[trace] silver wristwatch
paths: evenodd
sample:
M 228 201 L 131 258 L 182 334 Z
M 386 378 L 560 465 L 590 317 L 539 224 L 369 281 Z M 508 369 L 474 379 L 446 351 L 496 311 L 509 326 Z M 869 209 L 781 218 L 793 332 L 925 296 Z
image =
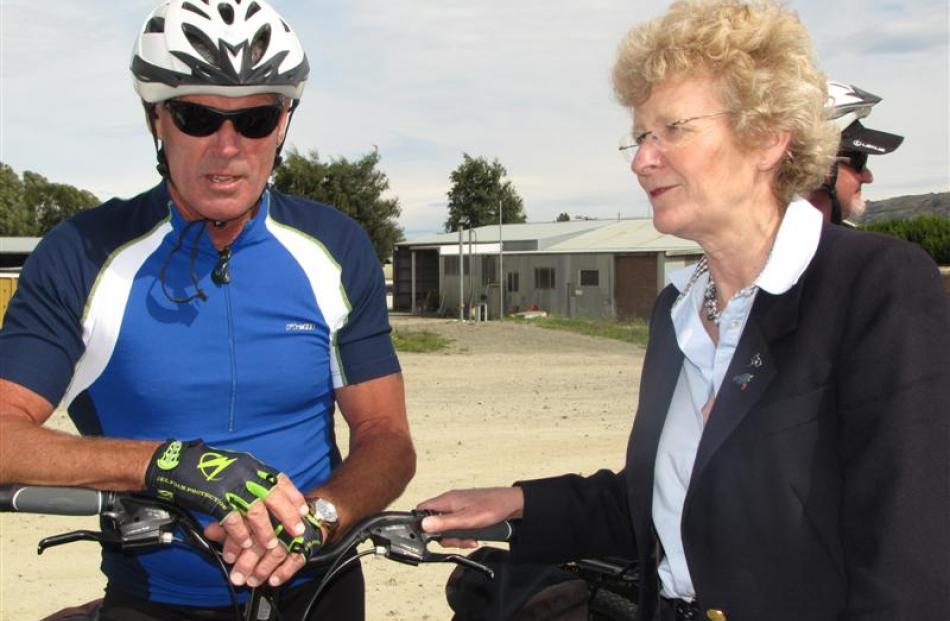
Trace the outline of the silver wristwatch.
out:
M 338 526 L 338 514 L 335 505 L 331 502 L 323 498 L 317 498 L 311 501 L 310 506 L 311 512 L 320 524 L 326 529 L 328 537 L 332 537 Z

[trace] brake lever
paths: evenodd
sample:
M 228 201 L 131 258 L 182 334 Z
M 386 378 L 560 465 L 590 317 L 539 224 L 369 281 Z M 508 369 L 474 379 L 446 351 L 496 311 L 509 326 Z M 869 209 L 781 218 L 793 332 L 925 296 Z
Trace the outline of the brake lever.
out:
M 476 570 L 484 574 L 490 579 L 494 579 L 494 573 L 490 568 L 467 557 L 456 553 L 440 553 L 429 551 L 428 542 L 440 540 L 441 535 L 428 533 L 421 529 L 421 519 L 430 513 L 423 511 L 413 511 L 410 519 L 373 528 L 370 534 L 377 552 L 392 560 L 412 565 L 435 562 L 450 562 Z
M 178 518 L 165 508 L 154 506 L 138 500 L 132 496 L 121 501 L 114 509 L 102 513 L 112 525 L 103 532 L 88 530 L 78 530 L 43 538 L 38 544 L 37 553 L 41 554 L 48 548 L 79 541 L 92 541 L 104 546 L 115 546 L 124 551 L 151 547 L 157 544 L 171 544 L 174 540 L 173 530 Z
M 459 554 L 442 554 L 444 562 L 452 562 L 458 565 L 470 568 L 484 574 L 489 580 L 493 580 L 495 575 L 493 570 L 487 566 L 471 559 L 469 557 Z
M 37 554 L 40 555 L 49 548 L 79 541 L 93 541 L 102 544 L 118 542 L 118 537 L 110 536 L 97 531 L 87 530 L 77 530 L 57 535 L 49 536 L 40 540 L 37 547 Z

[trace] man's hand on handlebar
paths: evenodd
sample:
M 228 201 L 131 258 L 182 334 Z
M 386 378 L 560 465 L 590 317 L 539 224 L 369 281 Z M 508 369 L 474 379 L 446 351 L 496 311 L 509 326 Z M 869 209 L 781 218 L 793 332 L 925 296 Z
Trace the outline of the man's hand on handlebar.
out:
M 220 521 L 205 528 L 206 536 L 224 544 L 225 561 L 235 563 L 230 577 L 235 584 L 243 584 L 253 576 L 261 583 L 279 568 L 283 571 L 277 577 L 289 577 L 304 564 L 299 554 L 288 555 L 275 533 L 271 516 L 293 537 L 303 536 L 309 531 L 304 519 L 309 511 L 305 498 L 287 477 L 259 461 L 249 454 L 212 448 L 197 440 L 189 442 L 169 441 L 160 446 L 151 460 L 146 475 L 146 487 L 159 497 L 186 508 L 210 514 Z
M 222 544 L 222 555 L 225 561 L 233 566 L 230 575 L 231 582 L 238 586 L 245 584 L 255 587 L 266 582 L 274 587 L 286 582 L 305 565 L 307 558 L 320 549 L 323 542 L 323 536 L 318 523 L 312 515 L 306 515 L 304 519 L 305 533 L 294 537 L 275 520 L 274 525 L 280 545 L 270 549 L 265 549 L 257 545 L 245 549 L 240 547 L 233 538 L 228 537 L 223 527 L 213 523 L 204 529 L 204 533 L 207 538 Z
M 524 506 L 524 496 L 520 487 L 497 487 L 463 490 L 453 490 L 424 501 L 417 506 L 418 509 L 432 511 L 438 514 L 425 517 L 422 521 L 423 530 L 430 533 L 438 533 L 454 530 L 468 530 L 486 527 L 503 521 L 522 517 Z M 445 538 L 440 543 L 445 547 L 473 548 L 478 546 L 477 541 L 469 539 L 457 539 Z

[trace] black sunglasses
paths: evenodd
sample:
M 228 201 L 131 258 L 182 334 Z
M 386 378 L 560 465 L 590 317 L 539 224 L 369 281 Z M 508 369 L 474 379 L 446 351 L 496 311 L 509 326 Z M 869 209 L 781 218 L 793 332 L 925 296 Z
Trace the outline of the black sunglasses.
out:
M 839 163 L 845 164 L 858 173 L 862 173 L 866 167 L 868 156 L 868 154 L 863 152 L 845 152 L 843 153 L 839 153 L 837 158 Z
M 184 133 L 196 137 L 210 136 L 220 129 L 225 120 L 230 120 L 238 133 L 247 138 L 260 139 L 270 135 L 278 126 L 283 108 L 279 105 L 269 105 L 225 111 L 190 102 L 170 100 L 164 104 L 177 128 Z

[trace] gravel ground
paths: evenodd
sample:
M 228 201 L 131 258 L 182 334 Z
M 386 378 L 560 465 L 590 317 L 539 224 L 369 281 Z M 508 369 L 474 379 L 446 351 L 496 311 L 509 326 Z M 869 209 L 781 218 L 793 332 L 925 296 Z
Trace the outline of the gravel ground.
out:
M 636 401 L 643 349 L 635 345 L 510 323 L 473 323 L 394 316 L 392 322 L 396 330 L 431 330 L 452 339 L 452 345 L 445 352 L 422 354 L 405 353 L 400 356 L 406 383 L 408 409 L 418 456 L 418 473 L 403 496 L 392 505 L 396 509 L 407 509 L 424 499 L 451 488 L 506 484 L 515 480 L 572 472 L 588 474 L 602 467 L 620 468 Z M 41 537 L 75 528 L 96 528 L 95 519 L 2 514 L 0 518 L 0 621 L 39 619 L 53 611 L 98 597 L 103 586 L 95 544 L 81 543 L 54 549 L 37 558 L 34 545 Z M 373 558 L 363 561 L 367 584 L 367 619 L 372 620 L 418 621 L 451 619 L 442 591 L 451 566 L 432 565 L 411 567 Z M 58 413 L 53 424 L 69 429 L 68 419 Z

